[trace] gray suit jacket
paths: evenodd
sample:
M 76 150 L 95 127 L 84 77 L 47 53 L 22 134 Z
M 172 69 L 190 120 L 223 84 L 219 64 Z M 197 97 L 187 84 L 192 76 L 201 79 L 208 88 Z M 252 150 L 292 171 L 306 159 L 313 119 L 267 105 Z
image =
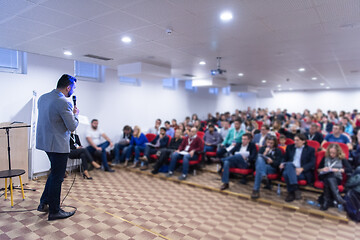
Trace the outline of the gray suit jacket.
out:
M 54 90 L 41 96 L 38 101 L 38 111 L 39 109 L 38 118 L 36 138 L 36 148 L 47 152 L 66 153 L 70 153 L 70 133 L 76 129 L 78 125 L 78 119 L 74 115 L 72 111 L 73 107 L 71 103 L 67 101 L 65 96 L 60 92 L 54 88 Z

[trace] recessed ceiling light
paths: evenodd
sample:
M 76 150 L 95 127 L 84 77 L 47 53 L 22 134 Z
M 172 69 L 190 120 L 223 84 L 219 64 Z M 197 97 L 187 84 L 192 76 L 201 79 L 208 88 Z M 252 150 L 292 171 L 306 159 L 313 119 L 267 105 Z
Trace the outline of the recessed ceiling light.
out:
M 202 65 L 206 65 L 206 62 L 204 61 L 200 61 L 199 64 Z
M 276 87 L 281 88 L 281 84 L 280 84 Z
M 266 83 L 267 81 L 266 80 L 262 80 L 262 83 Z
M 239 78 L 240 77 L 244 76 L 244 74 L 242 73 L 238 73 Z
M 72 52 L 68 50 L 64 50 L 63 54 L 69 56 L 73 55 L 72 54 Z
M 233 17 L 232 13 L 228 11 L 224 11 L 226 12 L 222 12 L 220 15 L 220 19 L 225 22 L 230 21 Z
M 311 80 L 315 80 L 313 81 L 317 80 L 317 77 L 312 77 Z
M 322 86 L 326 85 L 324 83 L 320 83 L 321 87 Z
M 126 37 L 122 37 L 121 41 L 125 43 L 129 43 L 133 40 L 129 37 L 125 36 Z
M 299 68 L 298 70 L 299 72 L 303 72 L 307 69 L 303 68 Z
M 330 89 L 329 85 L 328 87 L 327 85 L 326 89 Z

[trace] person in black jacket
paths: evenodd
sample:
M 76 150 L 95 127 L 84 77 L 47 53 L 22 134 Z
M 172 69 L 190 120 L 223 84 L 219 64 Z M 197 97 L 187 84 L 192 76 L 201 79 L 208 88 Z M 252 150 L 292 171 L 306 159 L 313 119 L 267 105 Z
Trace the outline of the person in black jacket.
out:
M 168 147 L 166 148 L 160 149 L 160 153 L 159 157 L 157 161 L 153 167 L 153 169 L 151 172 L 152 174 L 156 174 L 160 171 L 159 170 L 163 165 L 169 158 L 171 154 L 172 153 L 178 149 L 181 144 L 183 140 L 182 136 L 182 132 L 180 129 L 176 129 L 175 132 L 174 138 L 172 138 Z
M 310 140 L 316 141 L 320 143 L 320 144 L 322 143 L 324 139 L 323 135 L 319 132 L 318 131 L 318 125 L 316 123 L 312 123 L 310 127 L 308 132 L 306 134 L 307 139 Z
M 346 157 L 341 148 L 338 144 L 330 144 L 327 149 L 325 156 L 320 163 L 318 169 L 319 175 L 319 179 L 324 182 L 324 190 L 323 194 L 324 200 L 321 205 L 320 210 L 327 210 L 335 199 L 340 205 L 345 203 L 344 199 L 340 195 L 338 189 L 338 185 L 341 184 L 343 176 L 344 171 L 348 175 L 352 174 L 352 169 Z
M 301 199 L 301 193 L 298 187 L 298 180 L 306 180 L 308 184 L 312 183 L 315 165 L 315 151 L 313 147 L 307 146 L 306 142 L 306 138 L 304 134 L 296 134 L 294 139 L 295 144 L 287 146 L 286 151 L 284 162 L 280 164 L 280 169 L 284 169 L 283 174 L 287 187 L 288 194 L 284 201 L 290 202 Z
M 100 165 L 94 161 L 93 157 L 91 155 L 87 149 L 82 147 L 79 137 L 77 134 L 71 133 L 70 138 L 70 149 L 69 158 L 72 159 L 76 159 L 80 158 L 82 161 L 83 175 L 84 179 L 92 180 L 91 179 L 93 178 L 89 176 L 88 170 L 88 163 L 91 163 L 96 169 L 100 169 Z
M 166 134 L 166 129 L 165 127 L 161 127 L 160 130 L 160 134 L 157 135 L 154 140 L 150 143 L 146 143 L 146 147 L 145 148 L 143 157 L 140 157 L 139 160 L 141 160 L 143 163 L 140 169 L 141 170 L 147 170 L 148 168 L 148 161 L 150 157 L 151 154 L 155 154 L 158 150 L 159 149 L 166 148 L 168 144 L 169 140 L 169 138 Z
M 254 184 L 253 191 L 250 197 L 254 199 L 261 197 L 259 192 L 261 181 L 264 180 L 267 186 L 268 184 L 267 174 L 273 174 L 277 172 L 279 166 L 283 159 L 283 155 L 281 151 L 278 147 L 277 138 L 274 136 L 267 136 L 266 140 L 266 145 L 260 148 L 258 154 L 255 166 L 256 166 L 256 172 Z
M 129 146 L 130 141 L 132 137 L 132 129 L 129 125 L 125 125 L 123 128 L 123 134 L 121 138 L 118 143 L 115 144 L 114 149 L 115 158 L 113 161 L 113 165 L 116 165 L 120 163 L 125 161 L 125 155 L 127 148 L 127 146 Z
M 223 184 L 221 185 L 220 190 L 224 190 L 229 188 L 229 172 L 230 168 L 253 168 L 257 155 L 257 150 L 255 144 L 251 142 L 252 136 L 249 132 L 242 135 L 242 142 L 236 144 L 234 148 L 229 152 L 235 155 L 220 159 L 223 163 L 223 167 L 222 180 Z

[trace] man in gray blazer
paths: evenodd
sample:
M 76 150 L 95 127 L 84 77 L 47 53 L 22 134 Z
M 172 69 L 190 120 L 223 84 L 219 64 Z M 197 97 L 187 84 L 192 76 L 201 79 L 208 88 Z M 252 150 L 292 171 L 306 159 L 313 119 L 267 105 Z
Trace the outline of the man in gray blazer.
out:
M 57 88 L 41 96 L 38 101 L 38 118 L 36 138 L 36 148 L 45 151 L 51 163 L 51 171 L 49 175 L 38 207 L 38 211 L 43 212 L 49 211 L 48 220 L 53 220 L 66 218 L 72 216 L 76 212 L 65 212 L 60 207 L 60 203 L 61 187 L 66 168 L 68 156 L 70 151 L 70 133 L 76 129 L 78 125 L 77 113 L 79 112 L 76 106 L 73 107 L 67 100 L 73 93 L 76 86 L 76 79 L 70 75 L 64 74 L 58 81 Z M 49 207 L 47 210 L 47 204 Z

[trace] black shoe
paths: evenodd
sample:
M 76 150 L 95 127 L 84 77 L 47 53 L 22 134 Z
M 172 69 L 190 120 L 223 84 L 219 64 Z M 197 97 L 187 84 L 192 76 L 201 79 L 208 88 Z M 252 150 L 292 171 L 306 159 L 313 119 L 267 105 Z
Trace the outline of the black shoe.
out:
M 75 213 L 75 211 L 70 212 L 66 212 L 61 209 L 60 209 L 58 213 L 54 213 L 54 214 L 49 213 L 48 220 L 50 221 L 52 220 L 63 219 L 73 216 Z
M 295 200 L 295 193 L 293 192 L 288 192 L 288 194 L 286 198 L 285 199 L 286 202 L 291 202 Z
M 229 188 L 229 183 L 223 183 L 220 188 L 221 192 L 222 191 Z
M 253 190 L 251 196 L 252 199 L 256 199 L 260 197 L 260 192 L 257 190 Z
M 84 174 L 83 173 L 83 178 L 88 180 L 92 180 L 93 178 L 92 177 L 88 177 Z
M 42 212 L 48 212 L 49 210 L 48 205 L 43 203 L 40 203 L 37 209 L 37 211 Z
M 158 174 L 158 171 L 154 169 L 154 170 L 151 171 L 151 173 L 155 175 L 156 174 Z
M 110 172 L 114 172 L 116 171 L 110 168 L 108 168 L 103 171 Z
M 294 194 L 295 194 L 295 200 L 300 200 L 302 198 L 301 195 L 301 191 L 300 190 L 296 190 Z
M 270 185 L 269 184 L 269 180 L 267 176 L 266 175 L 262 177 L 261 182 L 266 186 Z

